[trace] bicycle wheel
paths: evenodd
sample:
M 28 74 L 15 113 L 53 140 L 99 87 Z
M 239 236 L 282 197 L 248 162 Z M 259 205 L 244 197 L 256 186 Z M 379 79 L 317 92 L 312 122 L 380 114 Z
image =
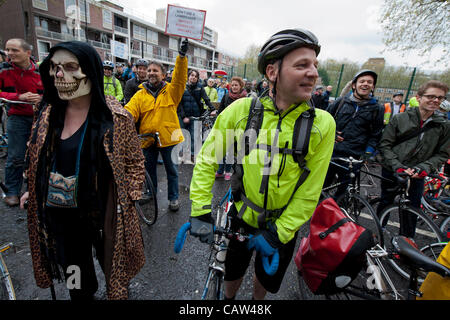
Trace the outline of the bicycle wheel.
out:
M 143 195 L 141 200 L 136 203 L 136 208 L 143 221 L 150 226 L 156 223 L 158 215 L 157 193 L 150 177 L 146 171 L 145 173 L 145 180 L 143 188 Z
M 440 226 L 440 230 L 445 237 L 448 242 L 450 239 L 450 216 L 447 216 L 442 222 Z
M 350 195 L 347 193 L 338 198 L 337 203 L 341 209 L 345 211 L 354 221 L 368 230 L 372 232 L 374 238 L 375 244 L 380 244 L 382 247 L 384 242 L 381 226 L 378 218 L 372 206 L 363 198 L 359 194 L 354 194 Z
M 0 255 L 0 300 L 16 300 L 15 292 L 11 281 L 12 281 L 5 263 L 3 259 Z
M 421 251 L 422 253 L 436 261 L 440 254 L 447 244 L 447 242 L 440 242 L 438 243 L 433 243 L 421 249 Z
M 223 280 L 222 275 L 218 272 L 214 270 L 211 270 L 209 276 L 208 275 L 209 278 L 205 287 L 206 293 L 205 291 L 202 298 L 206 300 L 222 300 L 223 298 L 223 291 L 222 293 L 223 285 Z
M 0 159 L 3 158 L 5 158 L 7 156 L 8 142 L 6 136 L 7 135 L 0 135 Z
M 385 248 L 387 252 L 393 252 L 392 238 L 397 235 L 402 235 L 410 238 L 416 243 L 419 250 L 422 250 L 433 243 L 442 242 L 442 234 L 436 225 L 422 212 L 411 207 L 406 207 L 401 210 L 403 214 L 400 214 L 398 205 L 391 205 L 382 211 L 380 221 L 383 229 L 383 233 Z M 394 256 L 394 257 L 388 260 L 392 266 L 400 275 L 406 279 L 409 279 L 409 269 L 407 265 L 403 263 L 400 259 Z M 405 218 L 410 221 L 410 230 L 406 230 Z M 419 274 L 419 281 L 422 282 L 424 278 Z

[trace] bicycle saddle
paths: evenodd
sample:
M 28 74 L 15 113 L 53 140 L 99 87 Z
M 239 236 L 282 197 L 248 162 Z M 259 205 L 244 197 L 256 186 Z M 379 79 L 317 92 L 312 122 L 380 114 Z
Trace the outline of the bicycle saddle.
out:
M 414 268 L 423 270 L 427 272 L 434 272 L 444 277 L 450 277 L 450 269 L 441 264 L 437 262 L 425 255 L 414 246 L 407 237 L 401 236 L 396 236 L 391 240 L 395 250 L 407 264 Z

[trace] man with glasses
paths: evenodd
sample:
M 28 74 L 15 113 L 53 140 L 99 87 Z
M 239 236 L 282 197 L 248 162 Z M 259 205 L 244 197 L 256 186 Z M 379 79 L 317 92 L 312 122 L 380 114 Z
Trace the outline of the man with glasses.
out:
M 419 208 L 424 188 L 424 178 L 430 173 L 437 170 L 450 157 L 450 122 L 435 112 L 439 108 L 448 91 L 448 85 L 433 79 L 420 86 L 416 97 L 419 103 L 418 108 L 412 108 L 393 117 L 385 128 L 380 143 L 380 151 L 382 155 L 382 176 L 395 182 L 394 173 L 404 172 L 412 178 L 409 190 L 409 197 L 412 206 Z M 395 194 L 387 191 L 397 185 L 383 180 L 381 186 L 381 201 L 376 212 L 381 213 L 384 208 L 394 201 Z M 408 221 L 405 216 L 403 228 L 403 236 L 414 237 L 415 221 Z

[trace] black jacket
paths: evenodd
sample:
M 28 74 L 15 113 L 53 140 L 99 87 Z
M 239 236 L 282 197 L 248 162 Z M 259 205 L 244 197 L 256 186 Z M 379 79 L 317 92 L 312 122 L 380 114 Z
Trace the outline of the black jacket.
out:
M 380 106 L 375 98 L 374 98 L 359 106 L 351 100 L 349 96 L 339 98 L 326 109 L 335 118 L 336 124 L 336 132 L 343 132 L 339 135 L 344 138 L 344 141 L 335 143 L 334 156 L 352 156 L 358 158 L 366 152 L 372 153 L 376 148 L 381 138 L 383 126 L 384 109 Z M 340 109 L 337 110 L 342 99 L 345 99 Z
M 126 83 L 124 91 L 124 97 L 125 103 L 128 103 L 136 92 L 140 90 L 139 85 L 145 81 L 146 80 L 140 80 L 135 77 L 136 78 L 129 79 Z
M 211 111 L 215 109 L 209 99 L 203 86 L 197 83 L 198 84 L 192 85 L 187 84 L 186 88 L 181 101 L 178 108 L 178 114 L 181 119 L 192 116 L 197 117 L 201 116 L 205 111 L 202 104 L 201 99 L 203 99 Z

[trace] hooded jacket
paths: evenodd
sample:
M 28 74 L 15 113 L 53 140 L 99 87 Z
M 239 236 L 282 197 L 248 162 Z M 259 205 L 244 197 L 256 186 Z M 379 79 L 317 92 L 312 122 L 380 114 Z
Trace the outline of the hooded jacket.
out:
M 61 135 L 67 102 L 59 99 L 53 78 L 49 74 L 50 60 L 57 49 L 65 49 L 73 53 L 78 59 L 82 70 L 92 82 L 91 103 L 88 115 L 88 124 L 81 154 L 78 195 L 80 213 L 88 216 L 91 228 L 101 235 L 104 245 L 104 260 L 100 261 L 105 273 L 108 299 L 125 299 L 129 296 L 127 289 L 129 280 L 136 275 L 145 262 L 142 237 L 134 201 L 139 200 L 141 196 L 141 189 L 144 178 L 144 159 L 131 115 L 126 111 L 114 97 L 105 97 L 103 91 L 103 72 L 101 60 L 94 48 L 83 42 L 73 41 L 58 44 L 50 49 L 49 56 L 39 65 L 45 89 L 43 100 L 35 116 L 27 157 L 28 166 L 26 173 L 30 195 L 28 211 L 28 226 L 35 279 L 39 287 L 46 288 L 52 284 L 52 279 L 61 279 L 61 274 L 56 262 L 55 243 L 45 205 L 49 173 L 56 142 Z
M 395 115 L 385 128 L 380 143 L 380 151 L 383 157 L 382 164 L 385 168 L 393 172 L 400 168 L 413 168 L 417 167 L 429 173 L 438 169 L 450 156 L 450 122 L 443 117 L 436 113 L 426 120 L 422 125 L 426 127 L 430 126 L 431 128 L 423 133 L 399 144 L 394 144 L 399 138 L 407 136 L 412 132 L 418 131 L 421 127 L 420 108 L 411 108 L 405 112 Z

